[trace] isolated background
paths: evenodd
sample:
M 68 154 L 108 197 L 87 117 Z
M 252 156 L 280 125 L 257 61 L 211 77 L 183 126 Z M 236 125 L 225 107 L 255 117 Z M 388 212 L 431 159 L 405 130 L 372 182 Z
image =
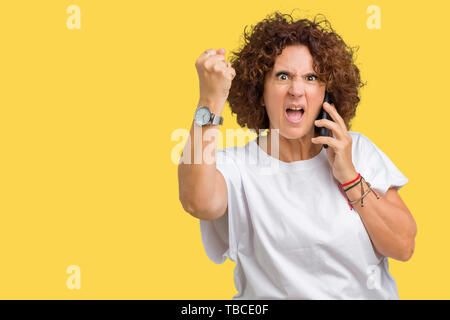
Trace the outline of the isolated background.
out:
M 172 150 L 181 142 L 170 139 L 176 129 L 189 129 L 198 99 L 198 80 L 194 62 L 205 49 L 224 47 L 228 54 L 241 46 L 244 26 L 253 25 L 275 10 L 289 14 L 295 7 L 294 17 L 310 17 L 322 12 L 348 44 L 359 47 L 357 62 L 367 86 L 361 91 L 361 101 L 351 130 L 363 133 L 388 155 L 410 182 L 399 191 L 418 224 L 415 255 L 406 263 L 390 259 L 390 270 L 397 282 L 401 299 L 448 299 L 450 283 L 448 181 L 448 121 L 450 113 L 448 99 L 448 6 L 446 1 L 248 1 L 92 1 L 88 0 L 10 1 L 0 3 L 0 299 L 230 299 L 235 293 L 232 261 L 217 266 L 207 258 L 202 245 L 198 220 L 184 212 L 178 198 L 177 166 L 171 159 Z M 369 30 L 366 25 L 369 5 L 377 5 L 381 10 L 381 30 Z M 81 29 L 67 29 L 67 7 L 72 4 L 79 6 L 81 13 Z M 70 265 L 80 266 L 81 289 L 70 290 L 66 285 Z M 222 129 L 239 127 L 227 104 L 224 110 L 224 125 Z

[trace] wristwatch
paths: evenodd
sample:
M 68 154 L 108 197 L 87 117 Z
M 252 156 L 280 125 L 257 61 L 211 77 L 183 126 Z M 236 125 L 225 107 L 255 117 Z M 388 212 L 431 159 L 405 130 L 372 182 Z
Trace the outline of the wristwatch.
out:
M 194 121 L 197 125 L 202 126 L 210 124 L 217 125 L 222 125 L 223 123 L 223 117 L 212 113 L 207 106 L 200 106 L 196 109 L 194 117 Z

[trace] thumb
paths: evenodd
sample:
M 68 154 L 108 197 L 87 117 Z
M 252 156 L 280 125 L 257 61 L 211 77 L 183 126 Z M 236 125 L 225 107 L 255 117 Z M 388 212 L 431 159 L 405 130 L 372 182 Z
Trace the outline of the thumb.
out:
M 220 48 L 219 51 L 218 49 L 216 53 L 219 54 L 225 55 L 225 51 L 226 52 L 224 48 Z

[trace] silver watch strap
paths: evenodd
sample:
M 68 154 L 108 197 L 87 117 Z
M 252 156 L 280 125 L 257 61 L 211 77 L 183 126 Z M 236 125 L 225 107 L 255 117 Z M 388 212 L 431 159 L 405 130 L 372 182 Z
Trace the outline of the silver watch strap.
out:
M 216 125 L 222 125 L 223 123 L 223 117 L 221 116 L 216 115 L 212 113 L 211 114 L 211 121 L 210 119 L 211 124 Z

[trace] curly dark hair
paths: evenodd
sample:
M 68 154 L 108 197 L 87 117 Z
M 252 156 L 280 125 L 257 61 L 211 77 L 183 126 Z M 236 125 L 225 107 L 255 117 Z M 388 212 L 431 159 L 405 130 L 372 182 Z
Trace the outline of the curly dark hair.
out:
M 346 45 L 343 40 L 333 29 L 329 21 L 321 14 L 317 14 L 312 21 L 307 19 L 300 19 L 295 21 L 291 14 L 283 14 L 277 11 L 260 22 L 247 34 L 247 25 L 244 29 L 244 46 L 238 51 L 231 52 L 230 61 L 237 74 L 232 82 L 228 98 L 232 113 L 237 114 L 237 121 L 241 128 L 245 126 L 259 134 L 261 130 L 269 128 L 269 119 L 266 110 L 261 104 L 261 99 L 263 95 L 265 74 L 273 68 L 276 58 L 286 46 L 299 44 L 307 46 L 313 58 L 313 68 L 321 82 L 325 83 L 336 108 L 346 124 L 347 130 L 351 128 L 350 121 L 355 115 L 357 105 L 360 101 L 358 89 L 366 85 L 361 82 L 359 69 L 354 62 L 354 55 L 358 47 L 353 48 Z

